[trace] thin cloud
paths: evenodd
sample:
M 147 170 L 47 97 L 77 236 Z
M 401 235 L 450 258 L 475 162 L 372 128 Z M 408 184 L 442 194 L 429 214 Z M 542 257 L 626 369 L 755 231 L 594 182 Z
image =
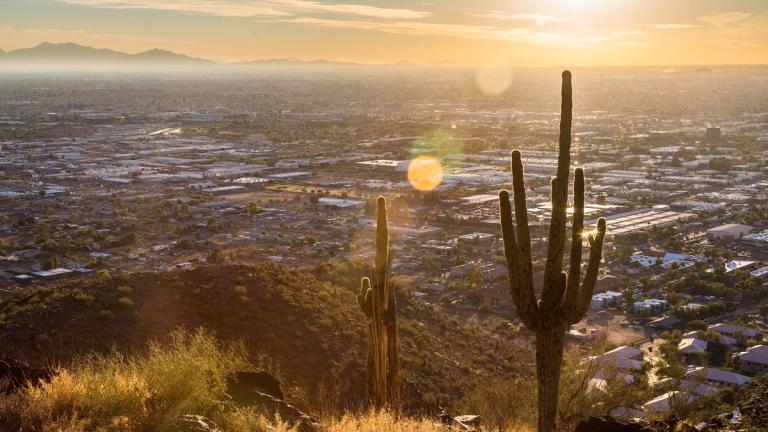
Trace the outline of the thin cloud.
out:
M 698 27 L 697 25 L 689 24 L 666 23 L 661 24 L 654 24 L 652 28 L 659 30 L 682 30 L 694 28 Z
M 469 12 L 468 15 L 479 18 L 490 19 L 514 21 L 529 21 L 534 22 L 539 26 L 543 26 L 549 23 L 563 23 L 572 21 L 571 19 L 536 13 L 521 13 L 511 14 L 503 11 L 495 10 L 481 13 Z
M 732 12 L 726 12 L 710 15 L 700 17 L 697 19 L 718 27 L 741 27 L 744 21 L 753 15 L 750 13 L 734 11 Z
M 550 32 L 534 31 L 528 28 L 520 27 L 515 28 L 471 25 L 445 24 L 417 22 L 387 22 L 353 21 L 313 18 L 306 17 L 284 20 L 291 23 L 335 28 L 373 31 L 412 36 L 429 36 L 452 37 L 476 40 L 489 40 L 515 42 L 524 42 L 545 45 L 571 46 L 586 45 L 594 45 L 613 40 L 618 40 L 624 37 L 638 34 L 638 32 L 614 32 L 603 35 L 583 35 L 561 32 Z
M 245 1 L 231 0 L 133 0 L 56 0 L 66 3 L 92 7 L 119 9 L 132 9 L 174 11 L 190 13 L 226 17 L 282 17 L 293 16 L 298 12 L 318 12 L 357 15 L 376 18 L 395 19 L 416 19 L 430 16 L 429 12 L 392 8 L 384 8 L 366 5 L 354 4 L 331 4 L 308 0 L 249 0 Z
M 416 19 L 429 17 L 430 13 L 428 12 L 394 8 L 383 8 L 365 5 L 353 4 L 333 4 L 302 0 L 282 0 L 280 4 L 293 8 L 309 11 L 315 11 L 335 13 L 349 14 L 369 17 L 391 19 Z
M 352 21 L 313 18 L 306 17 L 286 20 L 288 22 L 299 24 L 312 25 L 325 27 L 375 31 L 397 34 L 419 36 L 438 36 L 459 37 L 469 39 L 500 40 L 510 40 L 528 34 L 529 30 L 524 28 L 498 29 L 493 27 L 450 24 L 444 24 L 417 22 L 386 22 Z

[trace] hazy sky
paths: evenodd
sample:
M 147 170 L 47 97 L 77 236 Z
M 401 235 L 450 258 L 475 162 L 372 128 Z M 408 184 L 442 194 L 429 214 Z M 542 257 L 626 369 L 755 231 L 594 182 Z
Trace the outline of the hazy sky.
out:
M 75 43 L 130 52 L 159 48 L 222 61 L 271 58 L 323 59 L 378 63 L 405 61 L 416 63 L 509 64 L 519 66 L 539 65 L 768 64 L 768 0 L 439 0 L 419 1 L 389 0 L 0 0 L 0 48 L 6 50 L 34 46 L 43 41 Z

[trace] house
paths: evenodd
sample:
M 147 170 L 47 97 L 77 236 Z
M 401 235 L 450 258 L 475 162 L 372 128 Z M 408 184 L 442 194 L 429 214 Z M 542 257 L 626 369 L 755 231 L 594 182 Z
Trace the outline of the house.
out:
M 756 339 L 760 340 L 762 336 L 759 332 L 753 329 L 747 327 L 729 324 L 721 323 L 717 323 L 719 324 L 710 325 L 708 329 L 717 333 L 735 338 L 738 338 L 739 336 L 752 339 Z
M 724 387 L 736 388 L 748 383 L 752 380 L 749 377 L 736 373 L 715 368 L 697 367 L 688 371 L 685 376 L 685 379 L 694 383 L 700 380 L 708 385 L 721 388 Z
M 614 369 L 618 371 L 626 372 L 630 373 L 640 371 L 643 366 L 643 352 L 638 348 L 627 346 L 620 346 L 599 356 L 590 356 L 584 361 L 596 364 L 600 367 L 602 373 L 606 373 L 606 369 Z
M 682 404 L 690 404 L 696 401 L 701 395 L 714 395 L 720 392 L 720 388 L 709 385 L 705 383 L 700 383 L 693 380 L 686 379 L 679 381 L 671 378 L 667 378 L 650 384 L 655 389 L 663 389 L 667 390 L 665 393 L 643 404 L 643 410 L 649 414 L 665 414 L 670 412 L 672 407 Z
M 740 371 L 741 370 L 745 372 L 756 373 L 768 372 L 768 345 L 755 345 L 742 352 L 735 354 L 734 357 L 738 359 Z
M 631 373 L 634 372 L 638 372 L 642 369 L 643 363 L 642 361 L 626 358 L 616 357 L 603 355 L 601 356 L 592 356 L 587 358 L 586 361 L 596 364 L 602 370 L 614 369 L 620 371 Z
M 602 356 L 611 356 L 619 358 L 636 360 L 643 361 L 643 351 L 637 348 L 629 346 L 621 346 L 606 352 Z
M 678 345 L 678 352 L 686 356 L 686 357 L 693 356 L 699 354 L 705 353 L 707 348 L 708 343 L 706 340 L 700 339 L 693 337 L 687 337 L 682 339 Z
M 667 309 L 667 301 L 658 299 L 648 299 L 633 303 L 633 309 L 635 313 L 650 315 L 652 314 L 665 312 Z
M 672 328 L 676 326 L 682 322 L 682 320 L 672 315 L 667 315 L 649 322 L 646 325 L 649 327 L 657 329 L 667 329 Z
M 610 291 L 605 292 L 596 294 L 592 296 L 591 304 L 590 305 L 591 309 L 603 309 L 609 306 L 615 306 L 619 307 L 622 303 L 622 294 L 618 292 Z
M 673 407 L 680 403 L 691 404 L 698 399 L 697 395 L 681 391 L 670 391 L 650 400 L 642 405 L 643 411 L 649 414 L 665 414 L 671 412 Z
M 730 349 L 732 349 L 737 346 L 738 342 L 735 338 L 721 334 L 719 336 L 719 342 L 726 346 Z M 699 331 L 691 331 L 683 335 L 683 338 L 692 338 L 704 340 L 706 337 L 703 332 Z

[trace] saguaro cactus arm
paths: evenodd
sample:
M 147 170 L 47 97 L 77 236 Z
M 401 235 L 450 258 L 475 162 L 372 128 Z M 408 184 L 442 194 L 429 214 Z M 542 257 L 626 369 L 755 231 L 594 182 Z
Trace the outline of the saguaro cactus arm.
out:
M 569 307 L 566 313 L 569 324 L 574 324 L 580 321 L 584 316 L 589 308 L 596 284 L 600 262 L 602 258 L 602 249 L 606 232 L 606 219 L 600 218 L 597 225 L 595 233 L 589 233 L 588 240 L 590 247 L 590 254 L 586 272 L 576 299 L 575 307 Z
M 561 273 L 562 269 L 562 262 L 566 237 L 566 226 L 568 193 L 567 192 L 569 174 L 572 118 L 572 88 L 570 72 L 564 71 L 562 75 L 561 104 L 561 112 L 557 174 L 551 181 L 551 199 L 552 209 L 549 233 L 548 247 L 544 278 L 544 287 L 541 304 L 543 309 L 551 314 L 560 307 L 565 286 Z
M 361 287 L 360 292 L 357 296 L 358 303 L 365 316 L 369 319 L 373 316 L 373 302 L 372 291 L 369 277 L 365 277 L 361 279 Z
M 522 322 L 529 328 L 533 329 L 537 327 L 538 310 L 532 280 L 532 271 L 526 272 L 522 267 L 530 262 L 530 237 L 527 248 L 518 246 L 512 219 L 512 211 L 508 193 L 505 189 L 500 192 L 500 214 L 505 253 L 510 279 L 511 294 L 519 316 Z M 518 216 L 518 228 L 524 226 L 527 235 L 527 224 L 521 226 Z M 516 216 L 521 213 L 517 207 Z

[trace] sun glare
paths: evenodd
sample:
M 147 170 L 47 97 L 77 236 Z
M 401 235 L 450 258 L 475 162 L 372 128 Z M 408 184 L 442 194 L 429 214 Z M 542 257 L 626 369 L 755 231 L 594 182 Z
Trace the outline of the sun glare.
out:
M 412 160 L 409 165 L 407 175 L 409 181 L 414 188 L 420 191 L 431 191 L 435 189 L 442 183 L 443 177 L 443 166 L 439 159 L 432 156 L 421 155 Z
M 510 86 L 512 79 L 512 74 L 509 68 L 496 66 L 482 66 L 477 69 L 475 76 L 475 82 L 478 89 L 484 94 L 491 96 L 499 95 L 505 92 Z

